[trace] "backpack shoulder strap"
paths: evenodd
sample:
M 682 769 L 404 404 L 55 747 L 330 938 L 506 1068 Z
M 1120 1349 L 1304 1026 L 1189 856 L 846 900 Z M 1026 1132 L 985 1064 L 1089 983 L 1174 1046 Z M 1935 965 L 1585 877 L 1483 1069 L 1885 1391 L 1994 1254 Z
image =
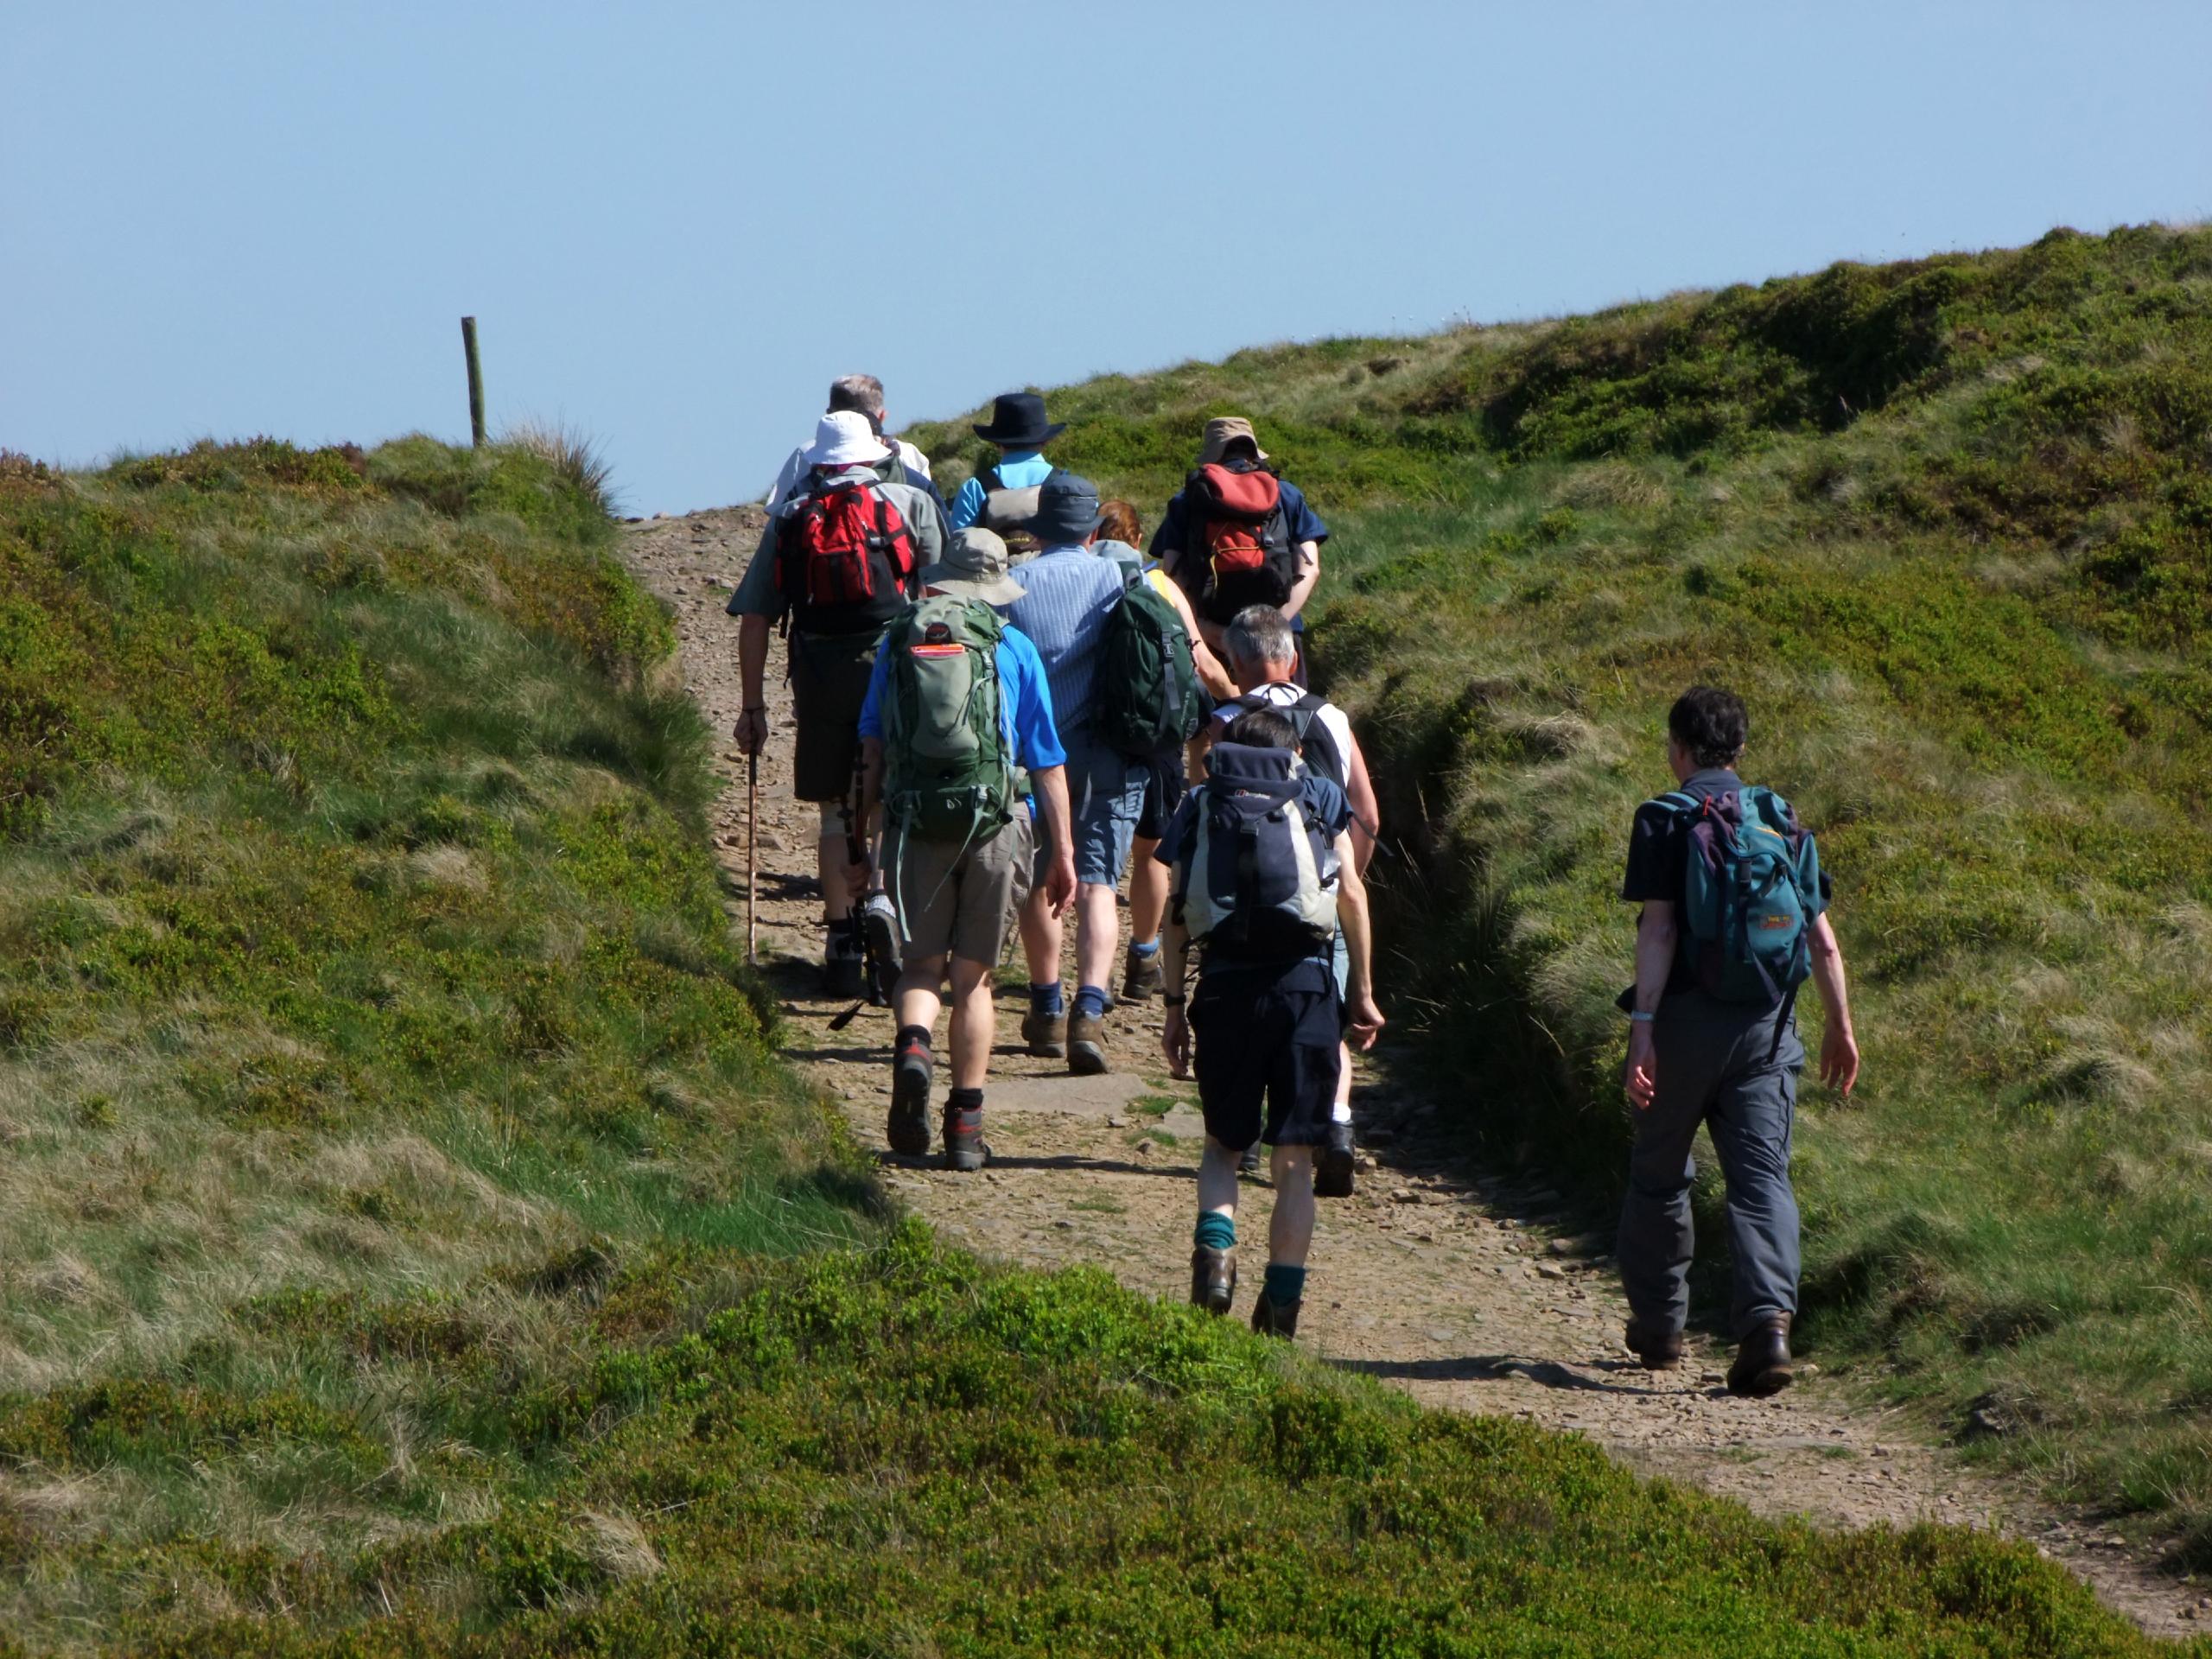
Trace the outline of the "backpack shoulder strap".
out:
M 1703 800 L 1683 791 L 1676 790 L 1651 798 L 1643 803 L 1644 807 L 1656 806 L 1677 816 L 1694 814 L 1702 810 Z

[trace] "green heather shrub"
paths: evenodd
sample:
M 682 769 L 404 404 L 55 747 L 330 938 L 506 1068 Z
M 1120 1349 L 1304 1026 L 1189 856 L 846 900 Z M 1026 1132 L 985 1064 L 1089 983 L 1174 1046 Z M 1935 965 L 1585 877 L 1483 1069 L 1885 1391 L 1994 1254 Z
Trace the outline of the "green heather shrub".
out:
M 2212 557 L 2212 232 L 2142 226 L 2094 238 L 2057 230 L 2027 249 L 1830 270 L 1535 325 L 1275 349 L 1052 392 L 1053 415 L 1075 423 L 1053 453 L 1156 518 L 1209 413 L 1240 410 L 1334 530 L 1313 617 L 1316 673 L 1355 713 L 1402 861 L 1378 865 L 1385 998 L 1491 1153 L 1579 1176 L 1594 1205 L 1618 1192 L 1627 1124 L 1618 1082 L 1633 915 L 1614 898 L 1634 805 L 1665 786 L 1664 709 L 1693 681 L 1732 685 L 1751 706 L 1751 772 L 1789 794 L 1823 837 L 1868 1070 L 1849 1104 L 1808 1087 L 1797 1138 L 1808 1257 L 1802 1336 L 1825 1363 L 1910 1402 L 1934 1433 L 1977 1433 L 1973 1454 L 2038 1473 L 2056 1495 L 2173 1540 L 2183 1560 L 2212 1563 L 2207 1305 L 2212 1305 L 2212 674 L 2203 656 Z M 918 437 L 965 456 L 958 423 Z M 1720 1241 L 1711 1185 L 1700 1196 L 1707 1239 Z

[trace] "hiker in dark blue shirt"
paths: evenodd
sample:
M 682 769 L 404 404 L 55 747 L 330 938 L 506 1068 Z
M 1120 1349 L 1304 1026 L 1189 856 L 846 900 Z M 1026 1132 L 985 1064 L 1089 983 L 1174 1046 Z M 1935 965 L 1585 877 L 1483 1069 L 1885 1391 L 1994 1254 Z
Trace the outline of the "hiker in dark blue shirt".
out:
M 1797 1080 L 1806 1058 L 1792 1019 L 1797 983 L 1809 976 L 1827 1011 L 1819 1074 L 1847 1096 L 1859 1070 L 1842 957 L 1826 911 L 1827 885 L 1810 841 L 1784 801 L 1744 784 L 1736 771 L 1749 731 L 1744 703 L 1728 691 L 1696 686 L 1672 705 L 1667 753 L 1679 790 L 1639 807 L 1632 830 L 1623 898 L 1641 904 L 1632 988 L 1621 1000 L 1631 1023 L 1624 1084 L 1635 1133 L 1618 1251 L 1630 1313 L 1625 1342 L 1648 1370 L 1673 1370 L 1681 1363 L 1692 1249 L 1692 1144 L 1700 1122 L 1707 1127 L 1724 1172 L 1733 1285 L 1730 1319 L 1739 1350 L 1726 1379 L 1732 1393 L 1765 1396 L 1791 1382 L 1790 1325 L 1797 1305 L 1800 1222 L 1788 1174 Z
M 1366 1051 L 1385 1021 L 1372 996 L 1368 906 L 1350 835 L 1350 807 L 1341 789 L 1299 764 L 1292 721 L 1275 709 L 1256 709 L 1239 715 L 1211 751 L 1210 779 L 1186 797 L 1163 834 L 1156 857 L 1175 871 L 1176 897 L 1164 942 L 1166 1018 L 1161 1043 L 1176 1077 L 1197 1076 L 1206 1132 L 1198 1172 L 1192 1300 L 1219 1315 L 1232 1306 L 1236 1283 L 1235 1224 L 1240 1154 L 1260 1141 L 1272 1147 L 1275 1198 L 1265 1279 L 1251 1314 L 1254 1330 L 1287 1338 L 1295 1334 L 1315 1220 L 1314 1148 L 1327 1141 L 1344 1039 Z M 1337 926 L 1342 926 L 1349 956 L 1347 988 L 1340 995 L 1332 961 Z M 1185 1007 L 1185 963 L 1194 938 L 1205 950 L 1199 978 Z

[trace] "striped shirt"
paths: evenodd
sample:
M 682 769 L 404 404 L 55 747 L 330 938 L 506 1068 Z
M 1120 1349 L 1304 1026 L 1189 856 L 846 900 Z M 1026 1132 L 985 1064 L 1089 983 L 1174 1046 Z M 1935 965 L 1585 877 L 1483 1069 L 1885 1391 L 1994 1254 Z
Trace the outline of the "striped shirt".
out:
M 1096 660 L 1107 620 L 1123 591 L 1123 580 L 1113 562 L 1097 557 L 1084 545 L 1052 548 L 1016 568 L 1015 577 L 1027 592 L 1006 609 L 1008 620 L 1032 639 L 1044 660 L 1058 731 L 1063 739 L 1090 724 Z

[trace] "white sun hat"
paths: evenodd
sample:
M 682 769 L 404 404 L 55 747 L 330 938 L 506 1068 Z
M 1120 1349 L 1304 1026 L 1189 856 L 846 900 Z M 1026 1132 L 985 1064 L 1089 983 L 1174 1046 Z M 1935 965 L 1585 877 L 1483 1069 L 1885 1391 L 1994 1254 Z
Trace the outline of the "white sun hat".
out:
M 866 415 L 857 411 L 840 410 L 825 414 L 819 422 L 814 441 L 804 452 L 805 461 L 811 467 L 843 467 L 872 465 L 889 456 L 893 452 L 874 431 Z

